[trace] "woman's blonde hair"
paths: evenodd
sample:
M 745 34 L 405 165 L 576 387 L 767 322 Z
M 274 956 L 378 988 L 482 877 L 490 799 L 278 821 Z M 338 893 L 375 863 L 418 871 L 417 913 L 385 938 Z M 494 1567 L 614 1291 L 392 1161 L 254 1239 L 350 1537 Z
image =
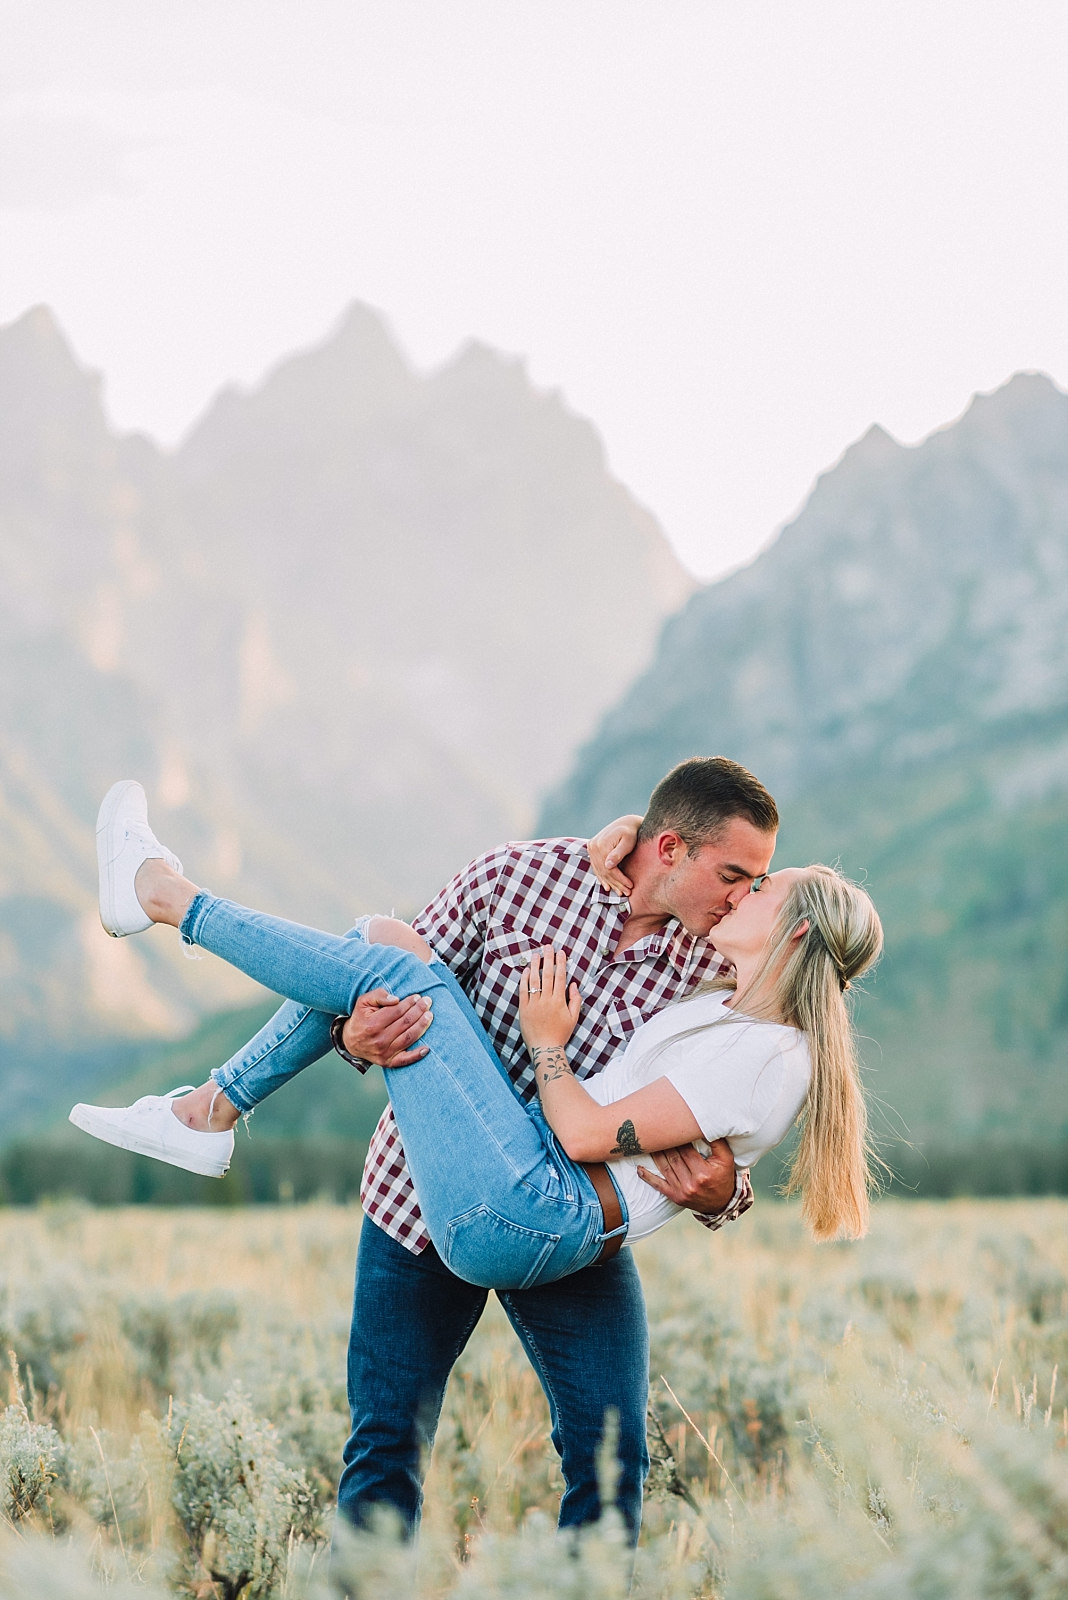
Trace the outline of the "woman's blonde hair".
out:
M 738 998 L 746 1016 L 783 1022 L 807 1035 L 812 1078 L 800 1119 L 801 1135 L 784 1192 L 802 1194 L 802 1213 L 816 1238 L 862 1237 L 867 1231 L 874 1159 L 857 1057 L 855 1033 L 844 994 L 854 980 L 871 967 L 881 952 L 884 937 L 880 920 L 868 893 L 831 867 L 812 864 L 792 886 L 773 927 L 760 968 Z M 722 978 L 705 988 L 725 987 Z

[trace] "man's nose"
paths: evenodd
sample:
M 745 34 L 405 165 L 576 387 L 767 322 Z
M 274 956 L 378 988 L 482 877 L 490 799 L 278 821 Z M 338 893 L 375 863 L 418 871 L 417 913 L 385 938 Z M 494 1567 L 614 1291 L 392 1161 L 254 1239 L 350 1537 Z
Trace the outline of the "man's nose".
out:
M 750 883 L 747 879 L 729 887 L 726 897 L 727 902 L 732 908 L 736 908 L 739 904 L 750 892 Z

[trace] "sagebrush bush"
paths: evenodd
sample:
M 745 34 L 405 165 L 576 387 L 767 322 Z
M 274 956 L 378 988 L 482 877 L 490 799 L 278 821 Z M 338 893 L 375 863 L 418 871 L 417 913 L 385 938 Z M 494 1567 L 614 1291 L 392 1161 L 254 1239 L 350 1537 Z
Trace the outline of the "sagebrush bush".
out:
M 8 1524 L 20 1523 L 33 1512 L 57 1476 L 56 1464 L 62 1453 L 62 1441 L 54 1428 L 46 1423 L 33 1423 L 23 1403 L 8 1405 L 0 1416 L 0 1509 Z
M 879 1204 L 870 1238 L 857 1246 L 812 1247 L 791 1208 L 763 1200 L 743 1223 L 712 1238 L 683 1222 L 636 1251 L 649 1303 L 653 1353 L 650 1437 L 654 1465 L 631 1591 L 631 1559 L 611 1519 L 578 1541 L 559 1541 L 553 1526 L 562 1483 L 541 1388 L 494 1301 L 456 1367 L 435 1448 L 418 1553 L 386 1529 L 351 1543 L 352 1591 L 361 1600 L 537 1600 L 570 1596 L 669 1600 L 1060 1600 L 1068 1591 L 1068 1209 L 1064 1202 Z M 87 1600 L 89 1593 L 177 1593 L 202 1600 L 332 1600 L 326 1539 L 347 1418 L 344 1357 L 359 1217 L 349 1209 L 317 1206 L 227 1213 L 222 1241 L 218 1213 L 106 1212 L 71 1206 L 0 1215 L 0 1325 L 19 1361 L 0 1431 L 10 1549 L 0 1544 L 0 1596 Z
M 63 1529 L 88 1517 L 90 1523 L 117 1540 L 128 1541 L 136 1548 L 152 1541 L 152 1498 L 157 1465 L 150 1434 L 141 1434 L 125 1441 L 95 1427 L 78 1430 L 64 1449 L 57 1476 L 57 1508 Z
M 286 1464 L 280 1455 L 277 1429 L 256 1415 L 242 1390 L 237 1386 L 217 1405 L 200 1396 L 174 1407 L 159 1431 L 171 1461 L 171 1500 L 182 1532 L 173 1576 L 177 1590 L 199 1596 L 207 1579 L 216 1585 L 224 1600 L 270 1596 L 281 1583 L 293 1545 L 323 1538 L 322 1516 L 303 1472 Z

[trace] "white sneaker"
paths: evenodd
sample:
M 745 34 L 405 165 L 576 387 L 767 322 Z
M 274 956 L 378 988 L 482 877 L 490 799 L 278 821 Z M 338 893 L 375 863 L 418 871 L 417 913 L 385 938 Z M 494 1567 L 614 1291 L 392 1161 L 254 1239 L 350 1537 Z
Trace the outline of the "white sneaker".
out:
M 106 932 L 117 938 L 143 931 L 153 925 L 137 898 L 134 886 L 135 873 L 145 860 L 157 858 L 166 861 L 177 873 L 182 874 L 182 862 L 156 839 L 148 823 L 146 797 L 142 786 L 134 780 L 121 780 L 108 791 L 98 812 L 96 835 L 99 878 L 99 904 L 101 921 Z
M 179 1121 L 171 1108 L 174 1099 L 191 1091 L 192 1086 L 183 1086 L 163 1095 L 146 1095 L 127 1108 L 109 1108 L 78 1103 L 72 1110 L 69 1119 L 75 1126 L 108 1143 L 208 1177 L 222 1177 L 228 1169 L 234 1148 L 233 1131 L 215 1133 L 192 1130 Z

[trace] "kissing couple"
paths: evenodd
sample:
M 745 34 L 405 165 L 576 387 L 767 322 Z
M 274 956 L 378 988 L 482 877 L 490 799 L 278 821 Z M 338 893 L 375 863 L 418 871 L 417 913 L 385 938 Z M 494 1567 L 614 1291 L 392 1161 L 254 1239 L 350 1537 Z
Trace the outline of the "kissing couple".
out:
M 334 1047 L 359 1070 L 382 1065 L 390 1098 L 368 1152 L 347 1369 L 352 1426 L 339 1487 L 339 1512 L 358 1528 L 385 1504 L 414 1530 L 422 1501 L 421 1465 L 429 1456 L 449 1374 L 494 1290 L 545 1390 L 565 1483 L 559 1525 L 573 1529 L 600 1517 L 597 1456 L 609 1410 L 618 1418 L 617 1508 L 636 1541 L 647 1469 L 648 1334 L 642 1288 L 628 1245 L 688 1212 L 712 1232 L 753 1204 L 748 1169 L 801 1123 L 789 1183 L 816 1238 L 865 1233 L 870 1179 L 866 1115 L 846 990 L 880 955 L 882 926 L 868 894 L 828 866 L 769 870 L 779 821 L 772 795 L 738 763 L 716 756 L 683 761 L 656 786 L 644 817 L 624 817 L 593 838 L 504 844 L 466 866 L 409 925 L 386 916 L 365 917 L 342 938 L 247 909 L 197 886 L 151 830 L 142 786 L 124 779 L 105 796 L 96 825 L 102 924 L 118 938 L 164 922 L 287 1000 L 259 1033 L 197 1089 L 147 1097 L 124 1109 L 76 1105 L 70 1120 L 95 1137 L 202 1174 L 220 1176 L 228 1169 L 236 1120 Z

